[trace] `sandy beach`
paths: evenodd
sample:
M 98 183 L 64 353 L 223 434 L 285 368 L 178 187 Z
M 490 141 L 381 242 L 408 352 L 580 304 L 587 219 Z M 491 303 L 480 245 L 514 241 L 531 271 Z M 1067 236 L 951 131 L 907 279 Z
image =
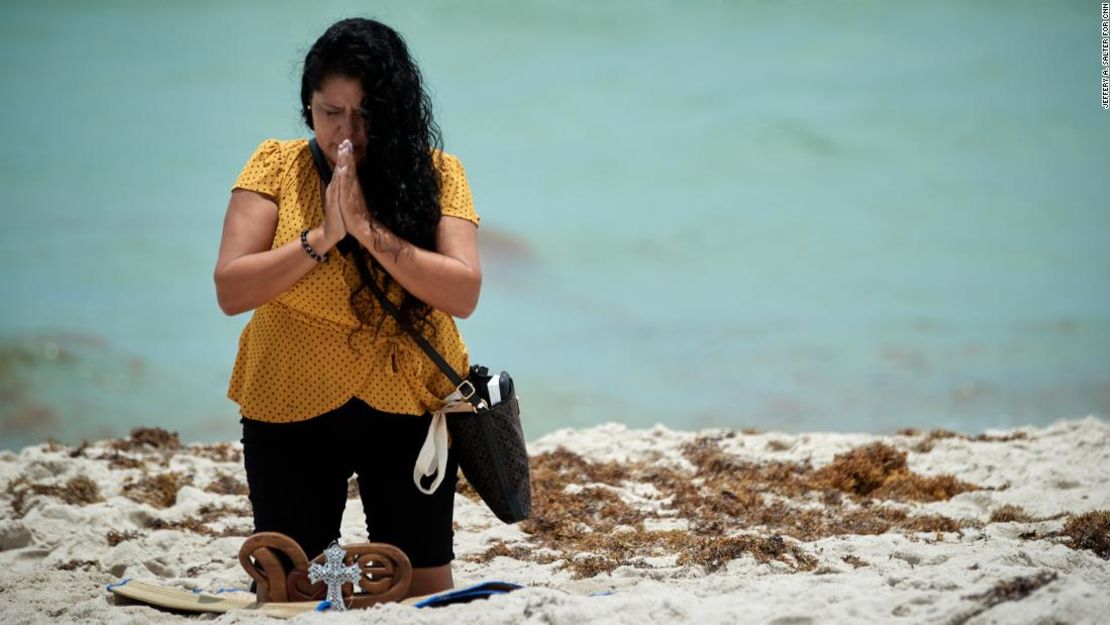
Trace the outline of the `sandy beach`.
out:
M 302 614 L 294 622 L 494 624 L 501 623 L 770 623 L 785 625 L 838 622 L 961 623 L 1100 623 L 1110 611 L 1110 423 L 1091 417 L 1038 428 L 1029 427 L 970 436 L 944 431 L 904 431 L 891 435 L 652 429 L 632 430 L 618 424 L 555 432 L 531 443 L 535 518 L 515 526 L 503 526 L 462 483 L 456 502 L 456 585 L 499 579 L 526 585 L 526 589 L 484 601 L 432 610 L 393 604 L 358 612 Z M 142 428 L 127 438 L 71 447 L 50 443 L 0 453 L 0 623 L 112 623 L 258 622 L 262 617 L 248 614 L 188 616 L 117 600 L 104 587 L 124 577 L 189 589 L 245 588 L 250 580 L 237 564 L 238 547 L 252 529 L 239 443 L 181 445 L 173 433 Z M 344 517 L 342 543 L 365 541 L 362 506 L 352 495 Z

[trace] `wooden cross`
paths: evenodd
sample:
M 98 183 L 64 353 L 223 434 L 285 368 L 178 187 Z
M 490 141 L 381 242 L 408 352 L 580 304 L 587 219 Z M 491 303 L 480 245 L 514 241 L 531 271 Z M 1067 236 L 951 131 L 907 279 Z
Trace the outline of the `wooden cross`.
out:
M 323 580 L 328 586 L 327 599 L 334 610 L 341 611 L 347 610 L 342 595 L 342 584 L 348 582 L 356 584 L 360 581 L 362 574 L 360 567 L 356 565 L 344 566 L 345 550 L 338 545 L 336 540 L 324 551 L 326 564 L 311 563 L 309 570 L 309 579 L 313 583 Z

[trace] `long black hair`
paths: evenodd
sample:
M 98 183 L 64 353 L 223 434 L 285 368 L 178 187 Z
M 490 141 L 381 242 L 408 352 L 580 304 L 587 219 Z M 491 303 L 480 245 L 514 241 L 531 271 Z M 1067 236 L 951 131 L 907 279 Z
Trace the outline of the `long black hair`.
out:
M 376 217 L 399 237 L 421 248 L 434 250 L 436 229 L 440 219 L 440 183 L 431 150 L 442 150 L 442 134 L 433 118 L 431 101 L 423 86 L 421 74 L 399 33 L 378 21 L 362 18 L 350 18 L 334 23 L 314 44 L 305 57 L 301 86 L 301 113 L 308 128 L 313 128 L 310 107 L 311 97 L 329 77 L 338 76 L 360 81 L 363 92 L 362 112 L 366 134 L 366 154 L 356 170 L 367 205 Z M 387 314 L 367 287 L 367 281 L 374 280 L 387 292 L 393 279 L 367 251 L 357 244 L 342 247 L 359 270 L 361 283 L 351 289 L 350 305 L 361 325 L 376 325 L 379 332 Z M 399 307 L 401 331 L 424 332 L 433 308 L 406 291 Z

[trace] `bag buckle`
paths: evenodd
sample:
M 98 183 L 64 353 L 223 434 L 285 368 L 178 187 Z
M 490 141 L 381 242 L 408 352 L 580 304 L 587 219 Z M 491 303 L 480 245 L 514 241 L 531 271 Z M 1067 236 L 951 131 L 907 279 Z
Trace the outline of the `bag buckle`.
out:
M 469 401 L 473 397 L 476 392 L 476 389 L 473 384 L 470 380 L 465 380 L 460 384 L 459 384 L 456 390 L 461 394 L 464 400 Z M 463 389 L 466 387 L 469 387 L 469 392 Z

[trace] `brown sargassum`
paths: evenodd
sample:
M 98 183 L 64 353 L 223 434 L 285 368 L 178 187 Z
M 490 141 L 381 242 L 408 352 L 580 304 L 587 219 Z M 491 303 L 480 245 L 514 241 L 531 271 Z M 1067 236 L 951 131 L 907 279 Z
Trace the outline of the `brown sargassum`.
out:
M 957 532 L 978 522 L 911 513 L 908 503 L 946 500 L 957 494 L 978 488 L 949 475 L 922 476 L 907 469 L 907 453 L 880 442 L 852 449 L 819 469 L 807 462 L 751 462 L 722 450 L 721 441 L 742 434 L 730 433 L 719 436 L 698 438 L 681 449 L 694 470 L 659 466 L 650 462 L 624 463 L 590 461 L 563 448 L 532 457 L 533 517 L 519 525 L 529 537 L 527 545 L 496 542 L 474 559 L 482 562 L 501 554 L 534 562 L 559 562 L 577 577 L 589 577 L 625 566 L 652 568 L 647 557 L 672 556 L 676 565 L 697 564 L 712 572 L 747 553 L 760 562 L 778 561 L 792 571 L 814 570 L 818 560 L 798 543 L 839 535 L 879 534 L 889 531 L 920 532 Z M 650 484 L 658 493 L 654 506 L 634 506 L 623 499 L 617 491 L 635 483 Z M 672 530 L 650 529 L 651 521 L 682 519 L 690 529 Z M 472 498 L 478 497 L 462 479 L 458 491 Z

